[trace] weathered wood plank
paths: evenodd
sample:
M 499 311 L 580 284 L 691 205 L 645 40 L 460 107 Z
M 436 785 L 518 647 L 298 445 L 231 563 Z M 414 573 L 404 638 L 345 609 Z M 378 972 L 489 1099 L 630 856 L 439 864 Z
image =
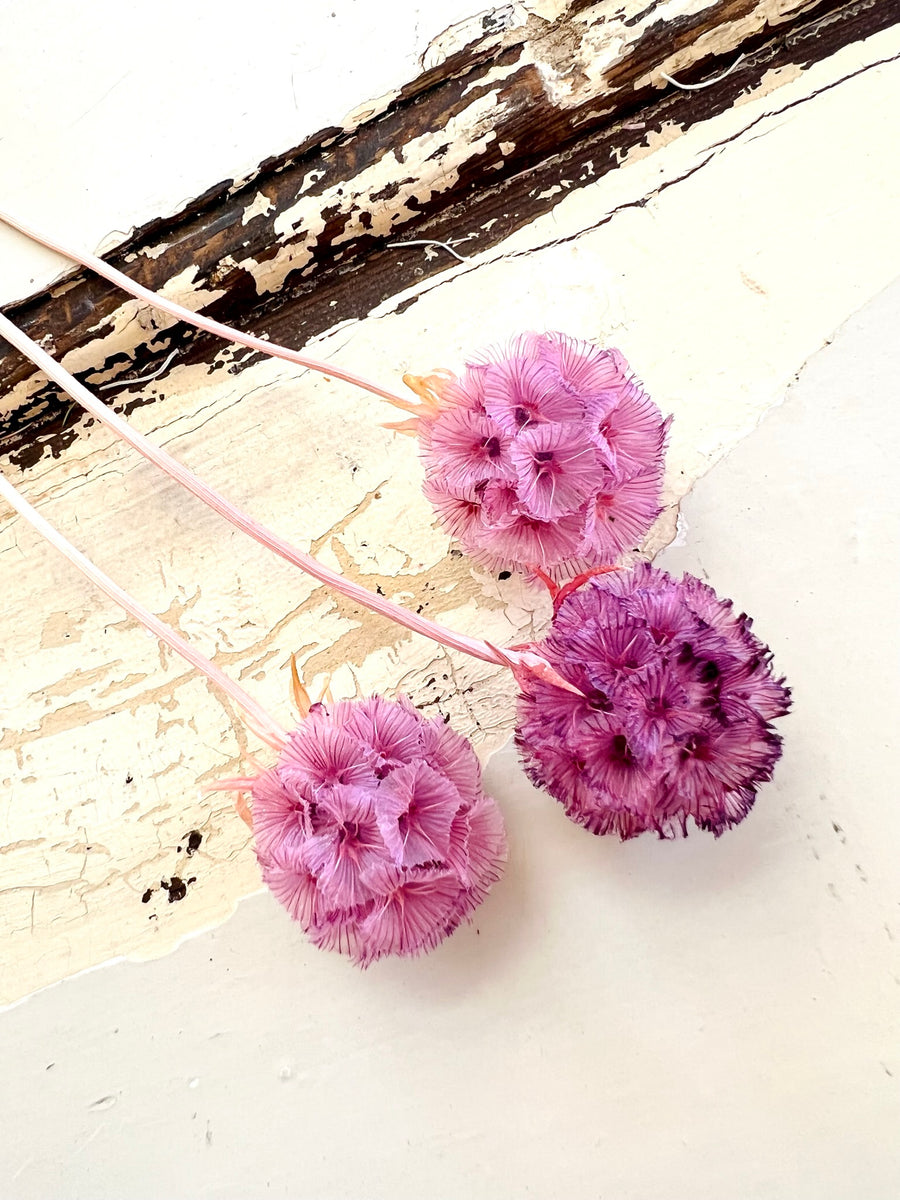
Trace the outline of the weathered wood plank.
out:
M 466 254 L 487 248 L 557 204 L 563 188 L 583 187 L 653 139 L 689 127 L 726 109 L 773 70 L 803 69 L 844 45 L 900 21 L 900 3 L 871 0 L 800 2 L 796 0 L 721 0 L 694 12 L 686 0 L 682 15 L 659 20 L 658 5 L 631 0 L 623 5 L 574 3 L 551 22 L 534 16 L 508 26 L 497 24 L 412 82 L 389 108 L 352 131 L 326 130 L 276 161 L 267 161 L 249 181 L 220 183 L 179 215 L 147 225 L 107 258 L 142 282 L 206 313 L 298 347 L 340 320 L 362 317 L 384 300 L 445 265 L 385 247 L 395 237 L 467 238 Z M 112 379 L 156 366 L 175 347 L 182 363 L 211 357 L 218 347 L 156 313 L 133 319 L 138 308 L 104 281 L 74 271 L 62 284 L 7 311 L 86 380 Z M 16 352 L 0 347 L 0 449 L 21 466 L 34 462 L 46 447 L 57 451 L 76 435 L 77 423 Z M 662 79 L 662 71 L 695 82 L 731 65 L 739 48 L 746 58 L 724 81 L 700 91 L 680 91 Z

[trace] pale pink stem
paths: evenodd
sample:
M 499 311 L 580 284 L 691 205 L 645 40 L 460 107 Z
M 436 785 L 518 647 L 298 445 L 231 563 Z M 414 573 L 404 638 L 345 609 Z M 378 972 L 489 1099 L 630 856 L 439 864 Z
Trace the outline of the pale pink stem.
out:
M 204 674 L 239 705 L 246 715 L 248 723 L 261 738 L 276 749 L 282 749 L 286 742 L 286 733 L 252 697 L 170 627 L 143 607 L 132 597 L 107 576 L 36 511 L 4 476 L 0 474 L 0 493 L 10 505 L 103 592 L 167 646 Z
M 0 220 L 29 238 L 93 271 L 136 298 L 185 322 L 221 338 L 296 364 L 351 384 L 378 396 L 405 411 L 421 413 L 420 405 L 346 369 L 240 331 L 188 309 L 142 286 L 95 255 L 74 250 L 35 230 L 7 213 L 0 211 Z
M 141 434 L 104 404 L 7 318 L 0 313 L 0 334 L 30 359 L 87 411 L 157 466 L 234 525 L 277 554 L 313 577 L 370 610 L 441 644 L 493 664 L 551 679 L 568 690 L 578 691 L 561 679 L 543 659 L 532 653 L 499 648 L 487 642 L 454 632 L 414 613 L 344 577 L 295 547 L 233 505 L 163 450 Z

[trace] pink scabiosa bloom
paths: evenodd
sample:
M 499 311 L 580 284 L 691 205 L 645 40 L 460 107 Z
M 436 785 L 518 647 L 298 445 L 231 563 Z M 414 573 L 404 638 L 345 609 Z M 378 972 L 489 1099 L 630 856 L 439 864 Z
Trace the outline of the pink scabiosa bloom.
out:
M 403 697 L 396 701 L 377 698 L 315 705 L 289 737 L 276 766 L 251 781 L 253 833 L 264 882 L 317 946 L 346 954 L 361 967 L 387 955 L 414 956 L 431 950 L 469 917 L 501 874 L 506 857 L 506 839 L 500 811 L 482 789 L 479 763 L 469 743 L 438 718 L 426 719 Z
M 289 735 L 239 684 L 105 575 L 52 527 L 1 474 L 0 494 L 90 580 L 161 641 L 205 675 L 242 708 L 248 726 L 279 754 L 276 766 L 251 777 L 221 781 L 207 790 L 249 791 L 253 799 L 252 816 L 241 800 L 237 809 L 253 830 L 263 880 L 319 947 L 341 951 L 363 966 L 386 955 L 416 955 L 430 950 L 468 919 L 500 875 L 506 859 L 505 829 L 497 805 L 482 791 L 480 766 L 471 745 L 437 718 L 428 721 L 405 698 L 393 702 L 377 697 L 361 701 L 311 704 L 292 661 L 295 698 L 303 720 Z M 541 659 L 537 668 L 551 671 Z
M 572 574 L 587 564 L 612 561 L 639 542 L 659 513 L 664 448 L 669 423 L 642 388 L 618 350 L 604 350 L 559 333 L 527 334 L 468 363 L 460 379 L 448 373 L 404 379 L 424 400 L 417 420 L 392 427 L 419 434 L 426 471 L 425 492 L 443 525 L 475 559 L 492 568 L 539 568 L 557 578 Z
M 581 689 L 582 695 L 552 687 L 534 678 L 524 681 L 519 706 L 516 739 L 527 775 L 562 803 L 569 818 L 597 834 L 614 833 L 625 839 L 650 830 L 665 838 L 688 833 L 688 820 L 718 836 L 748 815 L 760 783 L 770 779 L 782 745 L 770 722 L 788 711 L 791 692 L 772 674 L 770 650 L 751 632 L 751 621 L 705 584 L 687 574 L 679 581 L 644 562 L 632 570 L 596 575 L 557 591 L 552 629 L 538 649 L 560 675 Z

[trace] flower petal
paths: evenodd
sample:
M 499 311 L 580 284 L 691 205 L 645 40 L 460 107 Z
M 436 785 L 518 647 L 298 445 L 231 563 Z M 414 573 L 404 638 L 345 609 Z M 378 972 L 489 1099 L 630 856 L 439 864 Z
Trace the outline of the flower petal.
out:
M 376 799 L 377 822 L 385 844 L 397 866 L 408 867 L 444 861 L 449 849 L 450 827 L 461 804 L 459 792 L 447 778 L 421 761 L 394 770 L 378 791 Z

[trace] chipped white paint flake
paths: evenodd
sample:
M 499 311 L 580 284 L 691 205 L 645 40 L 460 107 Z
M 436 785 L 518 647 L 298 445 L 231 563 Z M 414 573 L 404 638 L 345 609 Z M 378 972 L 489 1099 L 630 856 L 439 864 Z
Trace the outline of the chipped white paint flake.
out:
M 169 243 L 162 242 L 152 247 L 143 247 L 139 253 L 145 258 L 152 260 L 158 258 L 169 249 Z
M 255 217 L 268 215 L 274 209 L 274 204 L 264 192 L 260 191 L 256 195 L 251 203 L 244 208 L 242 215 L 241 223 L 245 226 Z
M 400 93 L 400 89 L 393 89 L 381 96 L 352 109 L 346 114 L 342 122 L 342 126 L 345 132 L 350 132 L 356 129 L 362 124 L 369 121 L 385 112 Z
M 432 70 L 444 63 L 451 57 L 476 42 L 482 45 L 499 45 L 503 34 L 513 29 L 518 29 L 526 24 L 528 13 L 526 5 L 514 2 L 499 5 L 492 10 L 486 10 L 448 27 L 429 44 L 421 59 L 423 69 Z
M 619 166 L 636 163 L 666 146 L 680 137 L 683 132 L 683 127 L 674 122 L 668 121 L 662 123 L 660 128 L 648 130 L 647 134 L 638 145 L 633 146 L 626 152 L 618 151 L 616 156 Z

